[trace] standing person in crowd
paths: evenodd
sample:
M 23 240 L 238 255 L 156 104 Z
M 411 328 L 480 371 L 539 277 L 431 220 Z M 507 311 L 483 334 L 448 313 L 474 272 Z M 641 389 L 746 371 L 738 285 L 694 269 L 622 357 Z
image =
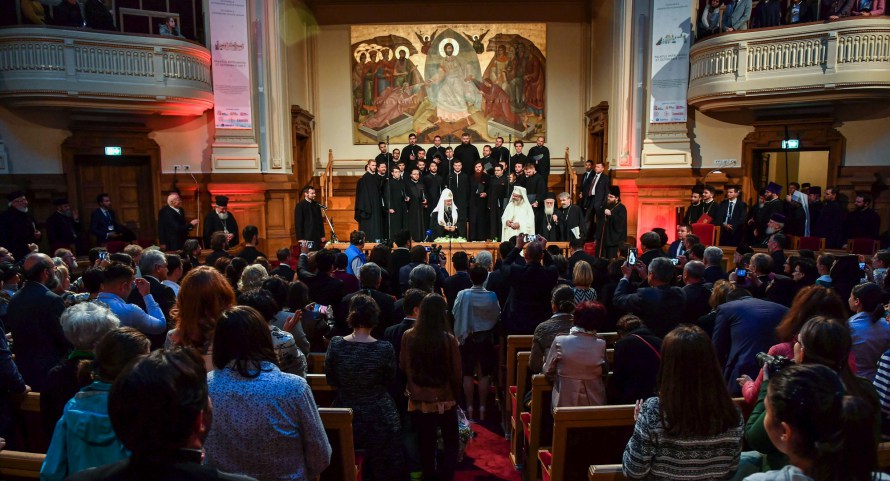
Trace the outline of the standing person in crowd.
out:
M 512 192 L 510 199 L 507 203 L 501 218 L 502 231 L 501 236 L 502 241 L 506 241 L 515 236 L 518 238 L 526 234 L 535 234 L 535 214 L 527 195 L 526 188 L 519 186 L 514 186 Z
M 108 395 L 112 384 L 132 360 L 149 353 L 150 341 L 136 329 L 124 327 L 107 332 L 96 345 L 96 355 L 94 361 L 84 361 L 80 364 L 78 376 L 82 378 L 93 378 L 93 382 L 79 391 L 65 406 L 64 411 L 55 428 L 49 448 L 40 473 L 42 481 L 61 481 L 80 471 L 116 462 L 127 458 L 129 454 L 112 427 L 112 423 L 108 415 L 109 407 Z
M 199 222 L 196 218 L 187 222 L 182 205 L 182 200 L 180 196 L 177 192 L 173 192 L 168 195 L 166 205 L 159 210 L 158 215 L 158 237 L 161 248 L 166 251 L 177 251 L 181 249 L 189 232 L 196 228 Z
M 596 290 L 592 288 L 594 280 L 594 274 L 591 265 L 587 262 L 582 260 L 575 263 L 572 272 L 572 282 L 575 302 L 580 303 L 586 301 L 595 301 L 597 298 Z
M 610 186 L 603 212 L 604 214 L 604 225 L 602 230 L 598 230 L 598 237 L 596 241 L 598 244 L 598 250 L 601 256 L 610 259 L 617 256 L 619 246 L 627 241 L 627 211 L 625 206 L 621 203 L 620 196 L 620 190 L 618 186 Z
M 686 302 L 684 293 L 682 289 L 671 285 L 674 275 L 674 267 L 670 260 L 664 257 L 660 257 L 652 260 L 648 268 L 639 260 L 636 266 L 630 266 L 626 261 L 621 267 L 623 276 L 615 288 L 613 302 L 614 306 L 622 312 L 637 314 L 657 336 L 662 337 L 682 322 L 689 322 L 682 317 Z M 647 281 L 649 287 L 638 287 L 630 279 L 634 269 Z
M 613 361 L 611 364 L 612 374 L 607 386 L 607 398 L 609 403 L 617 405 L 626 404 L 632 404 L 641 399 L 647 399 L 657 394 L 656 385 L 657 376 L 661 360 L 661 350 L 662 340 L 651 332 L 645 325 L 640 318 L 632 314 L 623 315 L 618 321 L 617 328 L 619 339 L 615 344 Z
M 263 316 L 252 307 L 236 306 L 224 311 L 219 319 L 213 340 L 213 362 L 216 370 L 208 374 L 208 390 L 213 403 L 213 422 L 205 444 L 207 463 L 229 471 L 243 473 L 259 479 L 289 479 L 297 481 L 312 481 L 330 464 L 331 448 L 309 386 L 301 377 L 281 371 L 276 364 L 279 360 L 273 347 L 273 341 Z M 244 450 L 244 442 L 263 439 L 263 450 Z
M 46 227 L 50 248 L 53 251 L 60 248 L 70 249 L 74 252 L 82 251 L 84 247 L 80 241 L 80 237 L 81 225 L 77 209 L 72 209 L 70 203 L 67 198 L 57 198 L 52 201 L 56 209 L 46 220 Z
M 91 213 L 90 232 L 95 238 L 98 246 L 105 246 L 109 240 L 120 240 L 127 241 L 132 240 L 133 236 L 131 232 L 124 226 L 118 223 L 115 212 L 111 209 L 112 201 L 110 197 L 107 193 L 102 193 L 97 196 L 97 201 L 98 207 Z
M 318 250 L 324 247 L 326 240 L 324 228 L 324 220 L 322 214 L 322 207 L 316 200 L 316 190 L 312 185 L 308 185 L 303 188 L 301 193 L 303 197 L 296 205 L 294 209 L 294 218 L 295 234 L 297 241 L 309 241 L 313 243 L 309 250 Z
M 237 254 L 236 256 L 245 260 L 248 264 L 252 264 L 259 257 L 266 257 L 266 255 L 257 249 L 256 245 L 259 243 L 259 231 L 257 227 L 253 225 L 248 225 L 242 230 L 242 235 L 245 245 Z
M 360 290 L 343 298 L 339 305 L 335 309 L 335 316 L 334 327 L 332 331 L 333 335 L 347 335 L 353 328 L 348 325 L 348 314 L 351 310 L 352 299 L 360 295 L 366 295 L 373 299 L 380 313 L 379 318 L 375 320 L 372 334 L 376 337 L 381 337 L 386 328 L 391 324 L 395 300 L 393 296 L 379 290 L 382 279 L 382 269 L 375 263 L 370 262 L 362 266 L 359 272 Z
M 33 216 L 29 213 L 28 200 L 23 191 L 15 191 L 7 195 L 9 209 L 0 214 L 0 224 L 3 228 L 0 232 L 0 246 L 6 247 L 16 259 L 24 259 L 32 250 L 30 245 L 39 242 L 42 236 L 41 232 L 37 228 Z
M 484 171 L 482 163 L 476 163 L 473 167 L 474 171 L 470 174 L 469 181 L 469 195 L 468 199 L 469 208 L 468 213 L 469 227 L 468 231 L 469 235 L 468 239 L 472 241 L 483 241 L 489 237 L 489 220 L 490 214 L 488 209 L 489 174 Z
M 164 23 L 160 25 L 159 31 L 159 35 L 163 35 L 176 37 L 185 38 L 182 34 L 180 30 L 178 25 L 178 21 L 177 17 L 171 16 L 165 17 Z
M 566 242 L 583 239 L 586 237 L 586 231 L 587 227 L 582 210 L 579 206 L 572 204 L 571 195 L 567 192 L 563 192 L 558 195 L 559 207 L 553 215 L 559 230 L 559 238 Z
M 284 247 L 277 250 L 276 253 L 276 258 L 279 263 L 277 267 L 270 272 L 270 276 L 276 276 L 288 282 L 292 281 L 296 275 L 296 273 L 291 267 L 289 263 L 291 260 L 291 252 L 290 248 Z
M 875 239 L 879 239 L 880 227 L 880 216 L 872 207 L 872 199 L 871 195 L 865 192 L 857 192 L 855 196 L 854 207 L 852 211 L 847 215 L 845 229 L 847 239 L 851 241 L 858 238 Z
M 212 236 L 217 232 L 223 232 L 225 235 L 225 241 L 223 249 L 235 246 L 240 243 L 239 230 L 237 222 L 233 214 L 228 209 L 229 198 L 226 196 L 215 196 L 213 208 L 207 215 L 202 226 L 204 246 L 210 248 L 212 244 Z
M 380 341 L 371 336 L 371 330 L 377 326 L 381 311 L 372 297 L 363 293 L 352 297 L 346 321 L 353 332 L 343 337 L 337 336 L 332 338 L 325 357 L 325 372 L 328 382 L 336 391 L 334 406 L 351 408 L 354 414 L 353 427 L 356 448 L 367 451 L 361 474 L 369 480 L 394 480 L 401 467 L 402 455 L 401 450 L 393 448 L 401 444 L 399 415 L 396 406 L 387 389 L 395 377 L 396 363 L 393 346 L 388 341 Z
M 169 313 L 175 303 L 176 295 L 170 287 L 165 286 L 162 282 L 168 278 L 169 268 L 165 255 L 161 251 L 155 250 L 147 250 L 140 257 L 139 266 L 142 277 L 149 285 L 149 292 L 160 308 L 164 322 L 167 323 L 170 318 Z M 138 306 L 144 311 L 148 311 L 147 303 L 137 288 L 130 292 L 127 302 Z M 158 348 L 164 343 L 164 336 L 167 330 L 165 324 L 165 329 L 156 336 L 150 336 L 153 348 Z
M 881 356 L 890 346 L 890 323 L 885 319 L 884 294 L 881 288 L 875 283 L 867 282 L 854 287 L 848 301 L 850 310 L 855 314 L 848 320 L 853 342 L 852 351 L 856 360 L 857 375 L 874 381 L 878 362 Z
M 489 178 L 487 197 L 487 205 L 489 212 L 489 239 L 499 239 L 502 233 L 502 224 L 501 220 L 506 203 L 507 195 L 508 179 L 502 164 L 498 163 L 493 166 L 493 176 Z
M 747 206 L 744 201 L 740 198 L 741 188 L 739 185 L 726 185 L 725 198 L 720 204 L 714 222 L 720 225 L 721 230 L 720 241 L 720 245 L 732 246 L 736 246 L 741 242 L 744 231 L 744 226 L 747 215 Z
M 549 294 L 556 285 L 559 277 L 559 273 L 546 249 L 546 240 L 539 239 L 526 244 L 524 236 L 518 235 L 516 239 L 514 248 L 504 260 L 502 267 L 507 273 L 507 281 L 510 288 L 504 312 L 504 326 L 507 334 L 532 334 L 536 326 L 550 316 Z M 524 255 L 520 255 L 524 247 Z
M 595 301 L 587 301 L 579 304 L 574 311 L 574 324 L 568 334 L 555 337 L 544 362 L 543 371 L 549 378 L 554 379 L 552 399 L 552 408 L 578 406 L 597 406 L 606 404 L 606 393 L 603 378 L 608 371 L 608 364 L 606 360 L 606 341 L 597 336 L 597 330 L 602 327 L 606 319 L 606 311 L 603 305 Z
M 636 402 L 634 432 L 626 447 L 623 458 L 623 473 L 631 479 L 645 479 L 650 476 L 665 479 L 726 479 L 737 469 L 741 452 L 744 418 L 733 402 L 723 382 L 716 354 L 706 334 L 697 326 L 680 326 L 666 335 L 661 347 L 662 362 L 658 374 L 658 396 Z M 682 466 L 678 465 L 677 459 L 682 459 Z
M 297 346 L 294 336 L 290 332 L 300 320 L 302 309 L 290 315 L 280 329 L 273 324 L 279 311 L 279 305 L 270 292 L 262 288 L 255 288 L 238 294 L 236 298 L 238 305 L 251 308 L 257 311 L 266 323 L 271 335 L 276 366 L 284 373 L 293 374 L 305 378 L 307 370 L 307 360 L 302 350 Z
M 534 331 L 531 351 L 528 364 L 529 369 L 532 374 L 542 373 L 544 363 L 554 339 L 558 336 L 568 334 L 574 323 L 573 313 L 577 304 L 574 298 L 574 291 L 566 285 L 558 285 L 552 290 L 550 303 L 553 314 L 551 318 L 537 325 Z
M 469 266 L 469 257 L 465 251 L 457 251 L 452 256 L 452 266 L 455 273 L 444 280 L 443 287 L 443 291 L 448 303 L 448 308 L 450 312 L 454 312 L 454 307 L 456 299 L 461 291 L 472 288 L 474 284 L 468 272 Z M 457 338 L 461 341 L 460 337 Z
M 875 422 L 875 414 L 866 401 L 853 394 L 832 369 L 819 365 L 788 366 L 771 377 L 766 397 L 764 424 L 769 439 L 779 451 L 788 457 L 788 464 L 780 470 L 750 475 L 745 481 L 776 481 L 789 479 L 866 481 L 888 478 L 884 474 L 874 475 L 873 471 L 878 470 L 876 441 L 871 428 Z
M 404 333 L 400 355 L 400 365 L 407 375 L 407 389 L 409 397 L 408 409 L 418 434 L 420 455 L 424 479 L 453 480 L 458 451 L 457 399 L 460 393 L 461 375 L 461 356 L 456 338 L 448 332 L 444 298 L 436 294 L 430 294 L 422 302 L 418 318 L 413 328 Z M 441 458 L 437 462 L 437 430 L 441 430 L 444 448 Z
M 97 301 L 105 303 L 120 320 L 122 326 L 135 328 L 148 335 L 163 335 L 167 330 L 167 322 L 161 306 L 151 293 L 151 284 L 145 279 L 136 278 L 133 269 L 126 265 L 114 262 L 105 269 L 103 274 L 102 291 L 97 297 Z M 135 304 L 124 300 L 133 292 L 143 298 L 144 309 Z
M 180 293 L 171 314 L 177 326 L 168 333 L 164 348 L 169 349 L 178 346 L 193 348 L 204 357 L 205 366 L 212 368 L 212 340 L 217 320 L 223 311 L 235 304 L 235 295 L 231 286 L 224 276 L 211 267 L 199 267 L 190 271 L 182 281 Z
M 484 421 L 491 375 L 494 375 L 496 366 L 495 327 L 500 316 L 500 308 L 496 294 L 485 289 L 483 285 L 488 275 L 488 271 L 480 265 L 475 265 L 470 269 L 469 276 L 472 286 L 458 292 L 452 310 L 454 320 L 454 335 L 460 344 L 463 376 L 463 385 L 466 402 L 468 419 L 474 419 L 474 398 L 475 391 L 474 374 L 478 372 L 479 386 L 479 419 Z
M 733 32 L 731 31 L 746 30 L 751 16 L 752 6 L 752 0 L 728 0 L 726 3 L 727 7 L 731 7 L 731 12 L 726 31 Z
M 529 150 L 528 156 L 529 160 L 535 164 L 536 170 L 542 177 L 546 184 L 548 180 L 550 172 L 550 153 L 548 148 L 544 145 L 545 139 L 542 135 L 536 138 L 536 145 Z
M 344 282 L 333 276 L 334 264 L 337 255 L 332 251 L 323 248 L 315 254 L 316 272 L 309 271 L 308 246 L 304 242 L 301 246 L 301 252 L 298 264 L 298 278 L 309 287 L 309 298 L 317 304 L 325 306 L 337 306 L 342 300 L 344 296 Z

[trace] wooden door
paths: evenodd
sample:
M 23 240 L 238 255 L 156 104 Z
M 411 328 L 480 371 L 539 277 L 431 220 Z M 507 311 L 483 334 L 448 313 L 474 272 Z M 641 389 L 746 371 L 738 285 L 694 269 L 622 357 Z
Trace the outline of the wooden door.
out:
M 109 194 L 112 201 L 112 208 L 116 213 L 118 222 L 130 228 L 138 239 L 156 239 L 156 214 L 160 206 L 154 206 L 152 191 L 150 158 L 146 156 L 123 156 L 117 157 L 95 156 L 76 156 L 78 190 L 79 194 L 79 205 L 86 207 L 81 214 L 85 219 L 89 219 L 89 215 L 96 206 L 96 197 L 103 192 Z

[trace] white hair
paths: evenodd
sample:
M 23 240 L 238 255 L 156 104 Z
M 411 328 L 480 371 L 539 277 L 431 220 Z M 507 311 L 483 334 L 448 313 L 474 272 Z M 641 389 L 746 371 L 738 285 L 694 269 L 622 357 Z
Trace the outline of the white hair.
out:
M 253 264 L 246 267 L 242 273 L 239 281 L 238 282 L 238 289 L 242 292 L 255 288 L 259 288 L 267 277 L 268 279 L 268 273 L 265 268 L 265 267 L 259 264 Z
M 86 302 L 74 305 L 66 309 L 61 316 L 60 323 L 65 337 L 77 350 L 93 350 L 99 339 L 106 333 L 119 327 L 120 323 L 119 319 L 110 309 L 99 303 Z

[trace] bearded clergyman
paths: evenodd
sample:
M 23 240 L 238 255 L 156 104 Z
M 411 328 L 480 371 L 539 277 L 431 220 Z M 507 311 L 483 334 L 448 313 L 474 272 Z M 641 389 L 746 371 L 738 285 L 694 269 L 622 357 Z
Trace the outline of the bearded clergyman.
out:
M 449 237 L 453 238 L 466 236 L 466 221 L 459 222 L 459 209 L 454 200 L 454 195 L 452 191 L 446 188 L 442 192 L 437 205 L 431 213 L 430 224 L 430 230 L 432 230 L 434 238 Z
M 521 234 L 535 234 L 535 215 L 532 207 L 528 200 L 525 187 L 515 186 L 502 216 L 502 233 L 501 240 L 507 240 L 514 236 Z
M 238 225 L 232 213 L 228 211 L 229 197 L 220 195 L 215 197 L 212 211 L 208 213 L 204 220 L 203 229 L 204 247 L 209 248 L 210 244 L 210 240 L 214 232 L 222 231 L 226 234 L 227 242 L 227 246 L 231 247 L 240 244 Z

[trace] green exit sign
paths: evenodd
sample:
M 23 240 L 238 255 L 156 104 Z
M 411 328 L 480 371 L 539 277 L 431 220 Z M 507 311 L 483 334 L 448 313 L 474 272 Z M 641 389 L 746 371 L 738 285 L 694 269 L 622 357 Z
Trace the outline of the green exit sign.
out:
M 122 147 L 114 146 L 108 146 L 104 147 L 105 155 L 110 156 L 118 156 L 122 155 Z
M 782 148 L 785 149 L 798 149 L 799 147 L 799 140 L 797 139 L 787 139 L 782 141 Z

